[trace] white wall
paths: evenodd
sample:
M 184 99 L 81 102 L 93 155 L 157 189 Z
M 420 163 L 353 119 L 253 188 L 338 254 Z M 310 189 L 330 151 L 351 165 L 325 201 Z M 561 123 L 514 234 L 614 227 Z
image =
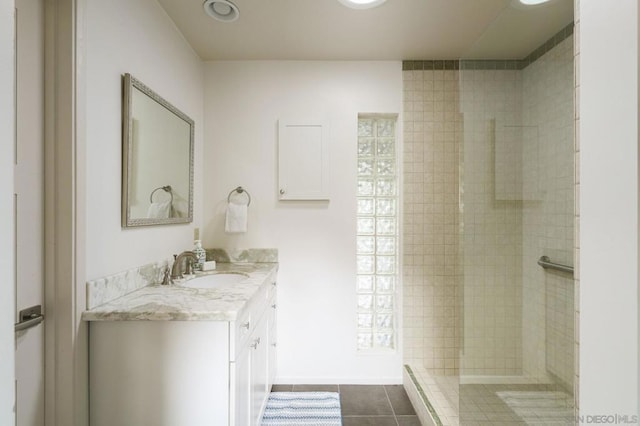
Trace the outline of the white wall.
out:
M 636 414 L 638 401 L 638 170 L 638 6 L 636 0 L 614 1 L 584 1 L 579 2 L 579 76 L 579 90 L 577 97 L 579 108 L 580 196 L 580 253 L 579 257 L 580 277 L 580 367 L 579 402 L 581 415 L 608 414 Z
M 0 5 L 0 141 L 0 210 L 0 268 L 1 273 L 0 298 L 0 361 L 0 420 L 0 424 L 7 425 L 14 424 L 14 334 L 13 327 L 15 307 L 14 302 L 14 283 L 13 217 L 13 177 L 14 141 L 14 34 L 14 1 L 2 1 Z
M 87 279 L 92 279 L 170 257 L 171 255 L 193 247 L 193 228 L 200 225 L 202 206 L 202 171 L 201 164 L 203 128 L 202 106 L 203 68 L 202 63 L 155 0 L 116 0 L 112 1 L 88 1 L 86 8 L 86 44 L 87 166 L 87 269 Z M 121 117 L 122 91 L 121 75 L 129 72 L 195 121 L 195 153 L 194 220 L 193 224 L 121 229 Z
M 402 106 L 402 78 L 400 62 L 316 62 L 261 61 L 257 62 L 209 62 L 205 69 L 205 116 L 204 245 L 208 247 L 274 247 L 279 249 L 279 301 L 278 382 L 401 383 L 401 352 L 376 356 L 359 356 L 355 350 L 356 309 L 355 288 L 356 266 L 356 167 L 357 113 L 362 112 L 400 113 Z M 325 118 L 330 127 L 330 202 L 279 202 L 277 198 L 277 126 L 278 118 Z M 231 236 L 224 233 L 224 211 L 228 192 L 241 184 L 253 196 L 249 212 L 249 230 L 245 235 Z

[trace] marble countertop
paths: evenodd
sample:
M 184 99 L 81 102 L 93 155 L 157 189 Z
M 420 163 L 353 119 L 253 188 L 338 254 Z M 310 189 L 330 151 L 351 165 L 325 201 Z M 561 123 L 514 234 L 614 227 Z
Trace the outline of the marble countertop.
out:
M 224 272 L 241 272 L 248 275 L 247 279 L 237 283 L 225 284 L 213 289 L 202 289 L 182 287 L 178 284 L 170 285 L 151 285 L 134 291 L 112 301 L 83 312 L 82 321 L 164 321 L 168 320 L 181 321 L 234 321 L 237 316 L 263 285 L 270 285 L 275 279 L 278 263 L 218 263 L 215 271 L 202 273 L 196 276 Z

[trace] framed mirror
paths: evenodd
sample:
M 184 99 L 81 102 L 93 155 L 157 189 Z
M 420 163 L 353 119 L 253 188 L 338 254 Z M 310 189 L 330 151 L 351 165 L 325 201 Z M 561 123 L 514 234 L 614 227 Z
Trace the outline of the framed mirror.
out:
M 193 219 L 193 167 L 194 145 L 194 121 L 141 82 L 129 74 L 124 74 L 123 79 L 123 96 L 122 227 L 132 227 L 184 223 L 190 223 Z

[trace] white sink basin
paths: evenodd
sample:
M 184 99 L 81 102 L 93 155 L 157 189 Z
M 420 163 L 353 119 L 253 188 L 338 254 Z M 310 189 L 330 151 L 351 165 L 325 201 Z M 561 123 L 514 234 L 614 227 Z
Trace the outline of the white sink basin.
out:
M 191 288 L 208 289 L 216 288 L 223 285 L 230 284 L 234 284 L 246 280 L 248 275 L 238 272 L 222 272 L 214 274 L 198 277 L 184 282 L 180 284 L 183 287 Z

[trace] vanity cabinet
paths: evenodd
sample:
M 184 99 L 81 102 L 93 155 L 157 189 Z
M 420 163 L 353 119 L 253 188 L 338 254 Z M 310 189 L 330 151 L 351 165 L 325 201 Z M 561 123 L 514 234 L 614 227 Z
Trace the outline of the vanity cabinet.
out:
M 259 426 L 261 417 L 266 403 L 267 383 L 265 347 L 265 334 L 266 326 L 261 320 L 249 339 L 250 344 L 245 346 L 240 349 L 233 364 L 235 376 L 235 400 L 231 405 L 235 407 L 235 425 Z
M 270 373 L 275 367 L 275 357 L 270 356 L 271 339 L 275 339 L 275 332 L 270 333 L 272 315 L 270 311 L 274 310 L 270 303 L 275 296 L 275 290 L 272 297 L 269 288 L 261 308 L 251 310 L 251 314 L 242 318 L 236 328 L 240 334 L 236 340 L 240 343 L 235 348 L 236 354 L 232 362 L 232 382 L 235 388 L 235 399 L 231 405 L 235 407 L 235 425 L 259 426 L 274 377 Z
M 269 328 L 268 331 L 268 346 L 267 350 L 268 362 L 267 361 L 268 369 L 268 383 L 274 383 L 277 369 L 277 311 L 276 284 L 274 281 L 272 290 L 273 292 L 268 303 L 268 319 L 267 323 Z
M 90 326 L 90 426 L 117 426 L 142 425 L 165 426 L 259 426 L 274 376 L 275 354 L 270 349 L 275 341 L 275 286 L 273 280 L 263 285 L 238 313 L 234 321 L 169 320 L 137 321 L 91 321 Z
M 234 414 L 235 418 L 231 421 L 231 424 L 240 425 L 251 425 L 251 379 L 251 353 L 249 348 L 244 348 L 237 356 L 234 366 L 235 380 L 232 380 L 232 387 L 234 390 L 234 400 L 231 405 L 234 409 Z

